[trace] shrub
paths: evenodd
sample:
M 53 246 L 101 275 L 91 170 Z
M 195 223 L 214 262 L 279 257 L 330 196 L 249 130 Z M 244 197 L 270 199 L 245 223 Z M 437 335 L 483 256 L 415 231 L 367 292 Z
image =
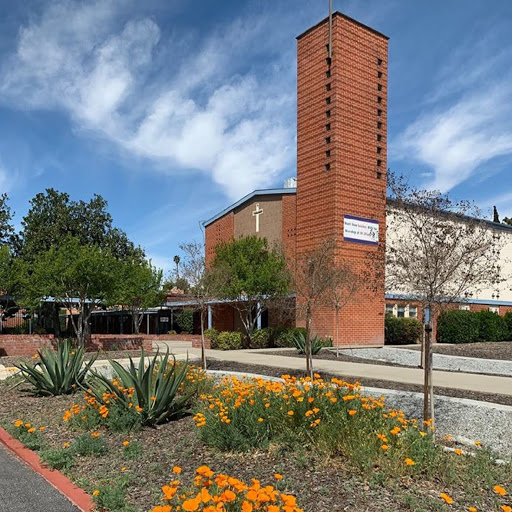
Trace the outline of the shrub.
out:
M 507 340 L 512 340 L 512 312 L 507 312 L 503 317 L 507 325 L 508 333 Z
M 170 330 L 166 333 L 169 335 L 175 335 L 178 333 L 173 329 Z
M 294 338 L 297 334 L 302 333 L 305 335 L 305 328 L 299 327 L 292 328 L 286 327 L 279 327 L 271 329 L 271 345 L 277 347 L 285 348 L 289 348 L 294 347 Z
M 126 512 L 134 510 L 127 502 L 126 494 L 129 482 L 127 478 L 120 478 L 113 481 L 110 481 L 101 486 L 93 492 L 94 500 L 101 510 L 121 512 Z
M 270 343 L 270 332 L 268 328 L 265 328 L 256 330 L 251 334 L 250 339 L 250 348 L 268 348 Z
M 30 423 L 24 422 L 21 420 L 16 420 L 14 423 L 14 428 L 10 428 L 9 431 L 12 435 L 28 448 L 35 451 L 42 449 L 46 445 L 42 436 L 42 431 L 44 427 L 37 428 Z
M 176 323 L 181 331 L 185 333 L 192 334 L 193 332 L 193 311 L 189 309 L 185 309 L 176 316 Z
M 242 334 L 239 332 L 234 332 L 224 331 L 219 333 L 214 339 L 211 339 L 211 348 L 219 350 L 237 350 L 242 348 Z
M 422 332 L 422 325 L 420 321 L 414 318 L 399 318 L 387 315 L 385 319 L 385 344 L 391 344 L 395 345 L 406 344 L 412 344 L 419 342 Z
M 161 424 L 171 420 L 180 418 L 187 414 L 191 393 L 182 395 L 179 391 L 187 374 L 188 364 L 177 365 L 173 356 L 173 362 L 169 362 L 169 353 L 162 357 L 157 354 L 148 360 L 143 352 L 136 367 L 131 357 L 128 370 L 115 361 L 109 360 L 118 377 L 112 380 L 96 372 L 92 372 L 92 377 L 89 383 L 89 403 L 96 405 L 100 404 L 99 411 L 103 417 L 109 418 L 111 401 L 115 402 L 117 407 L 121 407 L 128 411 L 133 408 L 139 414 L 140 424 L 147 425 Z
M 440 343 L 470 343 L 478 341 L 479 335 L 479 320 L 476 314 L 469 311 L 461 310 L 443 311 L 439 317 L 437 324 L 437 341 Z
M 74 453 L 81 456 L 98 456 L 105 455 L 108 451 L 106 440 L 96 433 L 91 434 L 85 434 L 75 439 L 71 445 L 70 449 Z
M 322 338 L 317 336 L 311 337 L 311 352 L 313 356 L 320 352 L 321 349 L 325 347 L 332 347 L 332 340 L 329 338 Z M 306 354 L 306 338 L 304 333 L 300 332 L 296 332 L 294 336 L 293 341 L 295 347 L 299 354 Z
M 204 335 L 206 339 L 210 340 L 210 342 L 212 345 L 218 336 L 218 332 L 217 330 L 213 328 L 209 328 L 204 331 Z
M 480 341 L 493 342 L 502 341 L 508 339 L 508 334 L 507 323 L 503 317 L 498 314 L 487 311 L 481 311 L 476 314 L 479 324 L 479 335 L 478 337 Z
M 58 344 L 56 353 L 47 348 L 37 352 L 40 360 L 34 365 L 22 362 L 17 365 L 26 381 L 33 385 L 37 394 L 49 396 L 56 395 L 70 394 L 76 391 L 78 386 L 82 385 L 89 370 L 96 359 L 97 355 L 93 356 L 84 366 L 84 361 L 85 347 L 73 348 L 70 340 L 64 340 Z

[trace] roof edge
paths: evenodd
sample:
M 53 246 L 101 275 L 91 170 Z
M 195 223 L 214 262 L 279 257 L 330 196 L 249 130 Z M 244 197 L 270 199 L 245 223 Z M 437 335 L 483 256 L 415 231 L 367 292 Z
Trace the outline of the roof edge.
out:
M 375 34 L 388 40 L 390 39 L 389 37 L 375 29 L 339 11 L 333 12 L 333 17 L 339 16 L 358 25 L 359 26 L 368 30 Z M 297 36 L 296 39 L 298 40 L 315 29 L 329 20 L 329 16 L 326 17 L 319 22 L 313 26 L 309 28 Z
M 277 189 L 261 189 L 255 190 L 243 197 L 239 200 L 223 210 L 214 216 L 207 220 L 202 222 L 203 227 L 207 228 L 206 227 L 211 224 L 215 221 L 221 218 L 254 197 L 258 196 L 267 195 L 277 195 L 296 194 L 296 188 L 281 188 Z

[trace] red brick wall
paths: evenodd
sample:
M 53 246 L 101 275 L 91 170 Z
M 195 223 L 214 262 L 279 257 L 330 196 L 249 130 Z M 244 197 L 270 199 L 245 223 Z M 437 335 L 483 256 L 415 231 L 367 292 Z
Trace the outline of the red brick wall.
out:
M 281 239 L 285 253 L 288 258 L 295 258 L 296 242 L 297 221 L 296 216 L 296 195 L 288 194 L 284 194 L 282 197 L 282 232 Z
M 212 305 L 212 327 L 218 331 L 234 331 L 235 327 L 235 313 L 237 314 L 234 309 L 230 305 L 224 304 Z
M 384 344 L 384 260 L 386 193 L 387 79 L 387 38 L 336 12 L 333 21 L 333 50 L 331 66 L 327 64 L 328 20 L 324 21 L 298 38 L 297 155 L 297 254 L 318 246 L 327 239 L 336 239 L 336 257 L 351 264 L 355 272 L 366 272 L 370 261 L 374 271 L 372 291 L 361 292 L 341 313 L 341 338 L 342 344 L 379 345 Z M 380 250 L 373 246 L 343 241 L 343 214 L 358 216 L 379 221 Z M 318 308 L 314 317 L 313 326 L 316 334 L 333 336 L 335 329 L 335 314 L 331 308 Z M 377 169 L 382 172 L 381 179 L 377 179 Z M 377 168 L 377 159 L 381 160 L 381 166 Z M 377 135 L 381 135 L 381 141 L 377 143 Z M 382 98 L 379 104 L 376 96 Z M 377 145 L 381 152 L 377 154 Z
M 211 263 L 215 255 L 215 248 L 219 243 L 228 241 L 234 238 L 234 212 L 232 211 L 222 217 L 216 220 L 205 228 L 205 256 L 207 265 Z

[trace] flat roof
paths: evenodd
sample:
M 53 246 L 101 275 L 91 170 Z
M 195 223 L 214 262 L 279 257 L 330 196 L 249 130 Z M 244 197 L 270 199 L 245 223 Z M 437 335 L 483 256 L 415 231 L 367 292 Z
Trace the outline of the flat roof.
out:
M 369 26 L 364 24 L 353 18 L 339 11 L 333 11 L 333 19 L 335 16 L 339 16 L 360 26 L 388 40 L 389 40 L 389 37 L 382 33 Z M 329 20 L 329 16 L 328 16 L 313 26 L 309 28 L 295 38 L 298 40 L 310 32 Z
M 255 190 L 223 210 L 219 213 L 213 217 L 205 221 L 201 224 L 206 227 L 212 223 L 253 198 L 258 196 L 269 195 L 275 195 L 296 194 L 296 188 L 280 188 L 278 189 L 263 189 Z

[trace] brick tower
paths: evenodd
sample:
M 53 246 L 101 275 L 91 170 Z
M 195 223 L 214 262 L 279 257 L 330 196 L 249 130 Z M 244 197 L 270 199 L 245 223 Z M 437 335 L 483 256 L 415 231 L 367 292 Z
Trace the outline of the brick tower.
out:
M 333 239 L 336 244 L 336 259 L 349 263 L 358 272 L 372 269 L 371 289 L 359 292 L 341 312 L 340 338 L 341 344 L 378 345 L 384 344 L 384 252 L 386 221 L 387 90 L 387 68 L 388 38 L 382 34 L 336 11 L 332 17 L 332 51 L 329 59 L 329 17 L 298 36 L 297 159 L 297 222 L 296 245 L 297 254 L 320 245 L 324 240 Z M 316 334 L 333 336 L 335 329 L 335 313 L 332 308 L 317 309 L 312 328 Z

